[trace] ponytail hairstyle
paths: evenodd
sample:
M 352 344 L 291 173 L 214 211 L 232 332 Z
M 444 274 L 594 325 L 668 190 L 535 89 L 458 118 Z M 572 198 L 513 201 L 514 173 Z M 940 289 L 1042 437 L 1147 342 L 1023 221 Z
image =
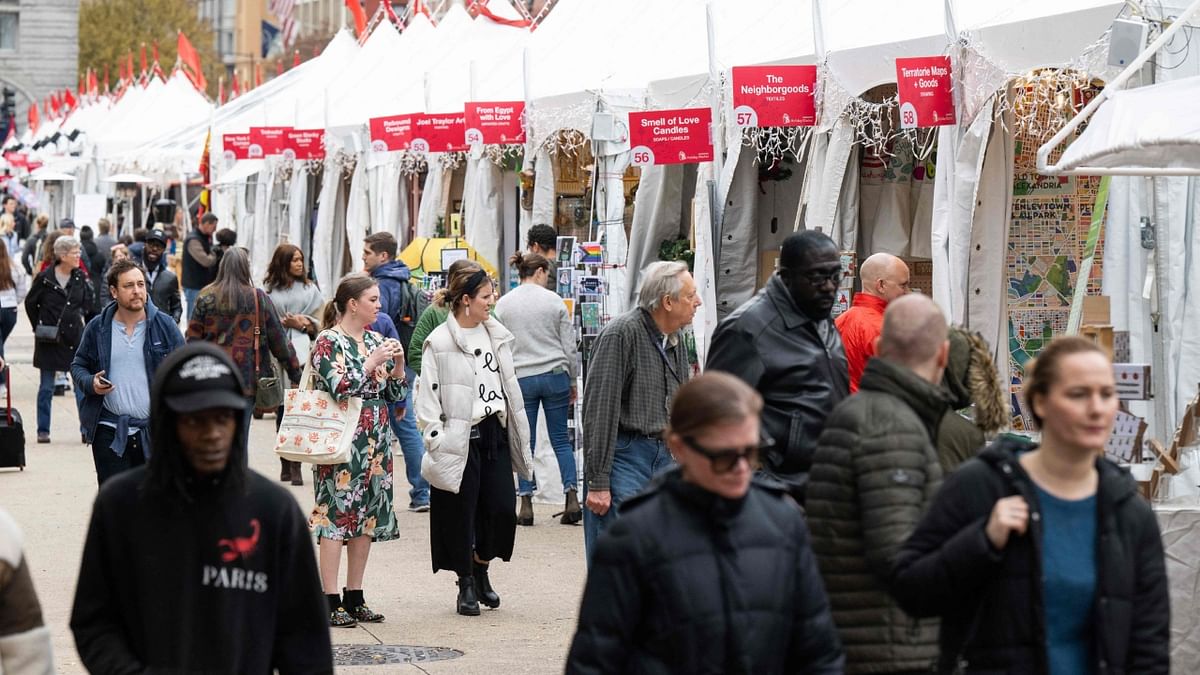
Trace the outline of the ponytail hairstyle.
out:
M 326 303 L 322 316 L 322 329 L 332 328 L 346 311 L 346 306 L 350 300 L 359 298 L 364 292 L 378 285 L 376 279 L 364 272 L 354 272 L 343 277 L 337 285 L 333 300 Z
M 546 270 L 548 274 L 550 270 L 550 262 L 543 256 L 536 253 L 524 253 L 518 251 L 510 258 L 509 263 L 517 270 L 519 278 L 522 281 L 531 278 L 540 270 Z
M 450 294 L 450 280 L 463 270 L 469 268 L 475 269 L 479 267 L 478 263 L 469 259 L 459 259 L 452 263 L 446 271 L 447 287 L 438 290 L 434 296 L 433 301 L 437 306 L 453 310 L 453 298 Z

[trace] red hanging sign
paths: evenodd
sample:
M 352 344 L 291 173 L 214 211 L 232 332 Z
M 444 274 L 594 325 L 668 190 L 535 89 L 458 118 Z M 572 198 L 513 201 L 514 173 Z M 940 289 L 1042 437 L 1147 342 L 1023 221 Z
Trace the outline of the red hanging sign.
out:
M 250 127 L 250 133 L 249 158 L 254 159 L 279 155 L 283 152 L 285 144 L 285 134 L 291 127 Z
M 249 158 L 250 134 L 224 134 L 222 138 L 223 153 L 223 157 L 227 165 L 231 164 L 236 161 Z
M 9 164 L 15 168 L 28 168 L 28 156 L 26 153 L 6 152 L 2 156 Z
M 524 102 L 512 101 L 508 102 L 467 102 L 465 108 L 465 138 L 467 146 L 481 144 L 524 144 L 526 139 L 524 124 Z
M 305 160 L 323 159 L 325 155 L 324 144 L 324 129 L 288 129 L 285 133 L 285 146 L 282 153 L 285 158 Z
M 373 118 L 369 119 L 369 130 L 372 150 L 379 152 L 405 150 L 409 149 L 412 139 L 412 129 L 413 115 L 405 115 Z
M 816 65 L 783 65 L 736 67 L 732 69 L 733 104 L 736 124 L 741 127 L 773 127 L 812 126 L 816 124 L 815 96 L 817 77 Z
M 629 137 L 633 165 L 642 166 L 704 162 L 713 160 L 713 151 L 710 108 L 685 109 L 633 112 L 629 113 Z
M 413 138 L 410 149 L 420 152 L 449 152 L 466 150 L 465 137 L 465 113 L 448 113 L 446 114 L 419 114 L 413 116 Z
M 950 125 L 957 123 L 952 90 L 950 57 L 946 56 L 896 58 L 896 67 L 901 129 Z

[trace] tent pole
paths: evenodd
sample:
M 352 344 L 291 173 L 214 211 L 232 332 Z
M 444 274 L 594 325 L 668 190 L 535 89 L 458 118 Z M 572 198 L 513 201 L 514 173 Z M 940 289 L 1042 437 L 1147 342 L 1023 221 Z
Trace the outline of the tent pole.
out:
M 717 194 L 717 180 L 723 172 L 725 147 L 724 126 L 722 122 L 722 101 L 724 90 L 720 71 L 718 66 L 714 7 L 712 0 L 706 3 L 706 32 L 709 72 L 709 80 L 715 87 L 712 97 L 712 126 L 714 158 L 713 165 L 713 179 L 707 182 L 711 230 L 710 239 L 713 258 L 711 262 L 714 290 L 719 276 L 715 274 L 717 260 L 719 260 L 723 217 L 722 203 Z
M 1171 394 L 1170 383 L 1167 376 L 1166 351 L 1167 339 L 1163 311 L 1165 294 L 1167 287 L 1167 265 L 1161 254 L 1167 241 L 1161 228 L 1154 224 L 1154 214 L 1157 206 L 1156 181 L 1151 177 L 1145 177 L 1149 203 L 1146 212 L 1154 229 L 1155 248 L 1149 252 L 1148 259 L 1153 262 L 1154 280 L 1153 296 L 1150 307 L 1151 328 L 1153 332 L 1151 336 L 1153 406 L 1155 423 L 1154 436 L 1164 443 L 1168 443 L 1174 431 L 1175 423 L 1170 414 L 1171 403 L 1168 399 Z
M 1172 40 L 1174 35 L 1187 26 L 1190 19 L 1200 13 L 1200 0 L 1193 0 L 1189 7 L 1180 15 L 1111 82 L 1056 134 L 1037 150 L 1037 169 L 1039 173 L 1050 175 L 1058 175 L 1062 173 L 1058 163 L 1049 166 L 1048 161 L 1050 153 L 1067 139 L 1082 123 L 1088 119 L 1101 104 L 1115 92 L 1121 89 L 1128 80 L 1135 74 L 1164 46 Z

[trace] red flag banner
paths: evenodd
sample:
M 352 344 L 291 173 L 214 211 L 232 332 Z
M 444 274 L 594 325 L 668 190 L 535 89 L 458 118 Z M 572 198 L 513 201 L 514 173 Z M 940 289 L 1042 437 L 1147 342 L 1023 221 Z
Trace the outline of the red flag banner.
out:
M 27 115 L 29 128 L 32 132 L 36 133 L 40 124 L 38 109 L 36 102 L 29 106 Z
M 345 4 L 349 10 L 353 18 L 356 34 L 359 40 L 364 39 L 367 25 L 367 19 L 364 9 L 358 0 L 345 0 Z
M 325 155 L 324 144 L 324 129 L 288 129 L 285 133 L 285 146 L 283 152 L 285 158 L 305 160 L 323 159 Z
M 465 106 L 465 138 L 467 145 L 486 144 L 525 144 L 524 110 L 526 105 L 521 101 L 509 101 L 507 102 L 468 102 Z
M 411 149 L 418 152 L 449 152 L 466 150 L 465 135 L 465 113 L 448 113 L 446 114 L 418 114 L 413 116 L 413 127 Z
M 815 65 L 785 65 L 777 66 L 732 67 L 732 98 L 736 124 L 741 127 L 772 127 L 813 126 L 816 122 L 815 95 L 817 70 Z
M 631 112 L 629 116 L 629 138 L 633 165 L 642 166 L 704 162 L 713 160 L 713 151 L 710 108 L 683 109 Z
M 190 41 L 181 30 L 178 34 L 178 43 L 177 48 L 179 60 L 183 67 L 184 73 L 198 90 L 204 92 L 207 87 L 207 82 L 202 69 L 199 55 Z
M 472 6 L 472 11 L 479 15 L 484 16 L 495 23 L 515 27 L 529 27 L 532 23 L 532 19 L 509 19 L 500 17 L 493 13 L 488 7 L 488 0 L 477 0 Z
M 223 134 L 222 139 L 223 153 L 223 157 L 226 167 L 238 160 L 249 158 L 250 134 Z
M 397 115 L 388 117 L 370 118 L 369 125 L 371 148 L 377 152 L 383 152 L 409 149 L 412 140 L 413 126 L 413 115 Z
M 901 127 L 905 129 L 949 125 L 955 125 L 956 119 L 952 88 L 950 57 L 946 56 L 896 58 L 897 84 Z
M 285 134 L 291 127 L 250 127 L 249 133 L 250 141 L 248 150 L 249 158 L 254 159 L 279 155 L 284 151 Z

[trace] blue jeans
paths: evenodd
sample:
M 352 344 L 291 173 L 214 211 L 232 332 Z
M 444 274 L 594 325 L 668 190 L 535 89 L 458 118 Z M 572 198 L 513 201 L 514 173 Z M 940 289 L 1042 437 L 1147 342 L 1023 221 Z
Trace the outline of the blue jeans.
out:
M 584 517 L 585 552 L 589 563 L 598 537 L 618 516 L 619 507 L 622 502 L 640 492 L 655 474 L 674 465 L 674 461 L 662 440 L 621 430 L 618 435 L 610 473 L 610 485 L 611 505 L 605 516 L 598 516 L 586 508 L 583 509 Z M 586 501 L 587 490 L 585 481 L 584 500 Z
M 15 327 L 17 320 L 17 308 L 4 308 L 0 310 L 0 358 L 4 357 L 4 346 L 7 339 Z
M 52 404 L 56 378 L 56 371 L 52 369 L 40 369 L 40 378 L 37 399 L 37 433 L 42 434 L 48 434 L 50 430 Z
M 194 311 L 196 300 L 201 289 L 197 289 L 183 288 L 183 292 L 187 308 L 186 319 L 190 321 Z
M 413 389 L 411 385 L 416 379 L 415 372 L 406 366 L 406 376 L 410 385 L 405 403 L 407 407 L 404 419 L 397 421 L 392 414 L 391 424 L 393 432 L 399 441 L 404 459 L 407 479 L 410 484 L 410 506 L 429 505 L 430 491 L 428 482 L 421 476 L 421 467 L 423 455 L 425 450 L 422 436 L 417 428 L 413 400 Z
M 82 387 L 81 387 L 71 379 L 68 372 L 68 381 L 71 382 L 73 392 L 77 408 L 77 415 L 81 410 L 83 401 L 85 397 Z M 86 436 L 87 432 L 82 423 L 82 415 L 79 413 L 81 435 Z
M 531 453 L 536 452 L 538 411 L 540 405 L 545 411 L 548 434 L 558 463 L 564 492 L 576 490 L 578 483 L 574 452 L 567 425 L 570 402 L 570 377 L 566 372 L 556 373 L 551 372 L 520 378 L 518 382 L 521 389 L 529 422 Z M 532 495 L 537 487 L 535 475 L 532 482 L 520 477 L 517 495 L 521 496 Z

